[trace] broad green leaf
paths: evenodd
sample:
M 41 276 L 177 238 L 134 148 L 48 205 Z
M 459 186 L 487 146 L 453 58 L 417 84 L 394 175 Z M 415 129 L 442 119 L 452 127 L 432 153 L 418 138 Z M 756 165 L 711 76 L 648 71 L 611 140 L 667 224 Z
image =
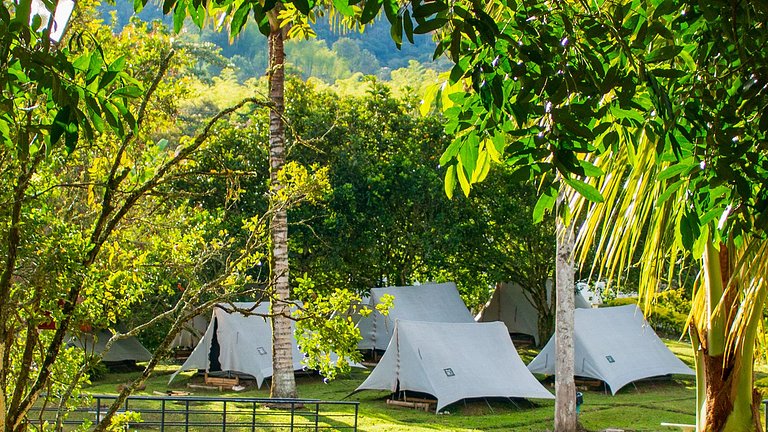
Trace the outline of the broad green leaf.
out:
M 349 4 L 348 0 L 333 0 L 334 7 L 344 16 L 353 16 L 355 12 L 353 7 Z
M 683 50 L 682 46 L 671 45 L 673 46 L 665 46 L 655 50 L 648 54 L 645 59 L 646 63 L 652 63 L 670 60 L 677 56 Z
M 436 1 L 430 2 L 420 2 L 416 3 L 413 7 L 413 16 L 416 18 L 425 18 L 437 13 L 448 9 L 448 5 L 444 2 L 440 0 Z
M 383 7 L 386 17 L 390 24 L 394 26 L 399 22 L 400 27 L 402 28 L 402 23 L 398 14 L 398 10 L 399 8 L 397 0 L 383 0 Z M 402 35 L 399 39 L 402 40 Z
M 438 17 L 438 18 L 433 19 L 420 24 L 413 30 L 414 34 L 425 34 L 436 30 L 443 27 L 448 21 L 446 18 L 442 18 Z
M 470 184 L 467 178 L 465 170 L 461 163 L 459 163 L 456 169 L 458 176 L 459 183 L 464 194 L 464 195 L 468 197 L 470 193 Z
M 543 219 L 545 212 L 549 211 L 551 212 L 556 202 L 557 196 L 557 191 L 554 187 L 549 187 L 539 198 L 536 203 L 533 212 L 533 219 L 534 223 L 540 223 Z
M 428 86 L 425 91 L 424 96 L 419 107 L 419 111 L 422 117 L 427 117 L 432 110 L 433 105 L 434 106 L 440 85 L 438 84 L 434 84 Z
M 666 180 L 675 176 L 681 174 L 690 170 L 694 165 L 681 163 L 670 166 L 666 168 L 658 174 L 657 179 L 659 181 Z
M 604 171 L 590 162 L 585 160 L 580 160 L 579 162 L 584 171 L 584 174 L 588 177 L 600 177 L 604 175 Z
M 478 138 L 475 134 L 471 134 L 466 137 L 465 143 L 460 148 L 458 157 L 461 163 L 465 168 L 468 174 L 472 174 L 477 165 L 479 145 Z
M 642 124 L 645 120 L 642 114 L 635 110 L 625 110 L 620 108 L 616 106 L 612 106 L 610 109 L 611 114 L 616 117 L 622 119 L 626 118 L 634 120 Z
M 63 106 L 57 113 L 55 117 L 51 126 L 50 137 L 49 139 L 52 146 L 56 144 L 61 137 L 65 132 L 69 122 L 71 110 L 69 106 Z
M 384 0 L 370 0 L 366 2 L 361 14 L 360 21 L 363 25 L 373 20 L 378 13 L 382 5 Z
M 456 167 L 454 163 L 448 167 L 445 176 L 444 186 L 445 192 L 449 199 L 452 199 L 456 184 Z
M 410 12 L 406 9 L 403 15 L 402 21 L 403 19 L 404 32 L 408 40 L 412 44 L 414 44 L 413 31 L 413 23 L 411 19 Z
M 312 4 L 311 6 L 309 0 L 293 0 L 293 4 L 299 11 L 305 15 L 309 15 L 309 10 L 312 9 Z
M 143 92 L 139 87 L 135 86 L 126 86 L 117 89 L 112 92 L 112 96 L 125 96 L 134 98 L 142 96 Z
M 569 178 L 564 178 L 565 183 L 590 201 L 595 202 L 603 202 L 604 198 L 597 189 L 593 186 L 577 179 Z
M 463 142 L 462 138 L 457 136 L 449 146 L 444 152 L 441 157 L 439 161 L 440 165 L 445 165 L 458 154 L 462 146 Z
M 95 51 L 90 54 L 88 70 L 86 76 L 86 82 L 90 83 L 100 72 L 103 64 L 103 60 L 99 51 Z
M 680 179 L 667 187 L 658 198 L 656 203 L 657 207 L 660 206 L 674 194 L 680 187 L 682 185 L 688 180 L 685 179 Z
M 108 67 L 108 71 L 111 72 L 119 72 L 123 70 L 126 62 L 125 56 L 121 56 L 114 60 Z

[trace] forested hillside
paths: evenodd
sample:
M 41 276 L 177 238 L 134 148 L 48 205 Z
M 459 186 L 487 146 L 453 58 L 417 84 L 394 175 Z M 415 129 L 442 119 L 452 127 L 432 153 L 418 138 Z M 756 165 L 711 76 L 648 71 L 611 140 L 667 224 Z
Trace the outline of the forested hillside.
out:
M 416 71 L 410 79 L 423 74 L 425 69 L 444 71 L 449 67 L 446 59 L 432 61 L 435 45 L 430 35 L 414 35 L 414 44 L 406 43 L 398 50 L 390 37 L 388 23 L 377 20 L 365 27 L 365 31 L 334 31 L 326 20 L 319 20 L 313 27 L 318 37 L 307 40 L 291 40 L 285 45 L 290 70 L 306 79 L 312 77 L 319 79 L 328 84 L 334 84 L 337 80 L 352 79 L 359 81 L 362 76 L 372 75 L 383 81 L 398 80 L 391 75 L 393 71 L 409 68 Z M 251 22 L 236 39 L 230 40 L 227 32 L 214 31 L 210 25 L 203 30 L 191 25 L 185 26 L 180 38 L 181 42 L 211 43 L 220 49 L 219 53 L 233 69 L 239 81 L 243 82 L 250 78 L 262 76 L 267 66 L 267 40 L 259 33 L 257 27 Z M 167 27 L 172 27 L 172 17 L 163 15 L 159 5 L 149 3 L 139 14 L 134 13 L 132 2 L 118 2 L 114 5 L 102 4 L 100 10 L 105 21 L 112 24 L 115 31 L 119 31 L 134 17 L 147 22 L 160 19 Z M 210 75 L 218 75 L 224 63 L 218 68 L 208 69 Z

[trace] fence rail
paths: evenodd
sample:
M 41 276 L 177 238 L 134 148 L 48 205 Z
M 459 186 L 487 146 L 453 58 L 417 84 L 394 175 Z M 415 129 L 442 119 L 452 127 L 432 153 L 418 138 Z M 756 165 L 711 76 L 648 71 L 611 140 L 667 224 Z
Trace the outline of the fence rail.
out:
M 325 401 L 310 399 L 289 399 L 170 396 L 129 396 L 119 413 L 132 412 L 140 414 L 140 422 L 130 421 L 130 429 L 158 428 L 161 432 L 170 431 L 209 431 L 220 430 L 224 432 L 235 429 L 244 431 L 271 430 L 303 432 L 320 431 L 357 431 L 359 401 Z M 117 397 L 113 395 L 92 395 L 90 405 L 71 411 L 62 424 L 70 426 L 97 425 L 102 421 L 109 407 Z M 56 408 L 39 408 L 29 413 L 30 423 L 37 425 L 47 422 L 51 424 L 55 422 Z

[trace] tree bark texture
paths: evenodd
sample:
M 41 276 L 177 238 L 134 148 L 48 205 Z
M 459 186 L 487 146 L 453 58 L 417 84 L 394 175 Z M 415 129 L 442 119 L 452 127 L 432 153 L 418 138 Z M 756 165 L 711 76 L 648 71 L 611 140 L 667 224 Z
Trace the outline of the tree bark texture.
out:
M 573 226 L 565 226 L 562 220 L 559 216 L 557 222 L 556 279 L 556 313 L 555 334 L 556 348 L 555 371 L 555 392 L 556 398 L 554 431 L 559 432 L 571 432 L 576 431 L 577 424 L 576 411 L 576 392 L 574 378 L 574 340 L 573 336 L 574 324 L 574 282 L 573 259 L 574 235 Z M 558 207 L 565 204 L 561 193 L 558 203 Z
M 292 349 L 293 336 L 291 326 L 289 300 L 290 295 L 288 249 L 288 230 L 287 209 L 278 204 L 275 209 L 271 222 L 272 250 L 272 269 L 275 280 L 275 294 L 272 301 L 273 351 L 273 374 L 271 384 L 271 398 L 296 398 L 297 394 L 293 368 Z M 277 193 L 283 186 L 278 180 L 278 173 L 285 165 L 285 133 L 283 121 L 284 105 L 284 87 L 285 77 L 284 68 L 285 56 L 284 45 L 285 29 L 273 22 L 268 42 L 269 48 L 269 98 L 274 107 L 270 111 L 270 133 L 269 143 L 271 191 L 273 202 Z
M 689 329 L 695 355 L 697 379 L 697 430 L 703 432 L 758 431 L 762 430 L 759 406 L 761 397 L 754 391 L 753 372 L 755 341 L 755 332 L 763 314 L 759 312 L 750 323 L 739 349 L 726 351 L 726 342 L 733 325 L 736 313 L 740 305 L 736 287 L 728 288 L 729 284 L 739 284 L 738 280 L 731 281 L 733 266 L 730 247 L 722 243 L 717 251 L 711 243 L 705 254 L 702 268 L 704 272 L 706 294 L 709 299 L 707 307 L 710 312 L 707 323 L 697 322 L 696 316 Z M 714 312 L 719 305 L 719 310 L 728 311 L 723 317 Z M 759 305 L 765 302 L 765 292 L 758 300 Z

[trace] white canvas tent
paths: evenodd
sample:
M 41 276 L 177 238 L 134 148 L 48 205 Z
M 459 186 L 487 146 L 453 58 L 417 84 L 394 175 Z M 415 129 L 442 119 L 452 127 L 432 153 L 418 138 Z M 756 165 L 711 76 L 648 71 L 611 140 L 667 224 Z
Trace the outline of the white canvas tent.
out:
M 196 347 L 208 328 L 208 321 L 203 315 L 198 315 L 183 324 L 183 328 L 175 337 L 171 344 L 171 348 L 188 349 L 192 349 Z
M 498 285 L 491 298 L 475 319 L 479 322 L 486 322 L 501 321 L 505 323 L 510 333 L 523 334 L 533 337 L 537 346 L 541 343 L 538 330 L 538 311 L 528 299 L 523 289 L 519 284 L 512 282 L 505 282 Z M 591 304 L 579 293 L 575 293 L 575 308 L 590 308 Z M 553 300 L 551 294 L 553 289 L 552 280 L 547 281 L 548 302 Z
M 210 322 L 203 337 L 180 369 L 171 376 L 171 382 L 181 371 L 203 369 L 207 372 L 223 371 L 254 376 L 260 389 L 265 378 L 272 377 L 272 330 L 269 321 L 260 316 L 243 314 L 235 311 L 231 313 L 223 308 L 232 309 L 227 305 L 217 305 L 213 310 Z M 269 302 L 261 302 L 257 307 L 255 303 L 233 303 L 237 309 L 250 310 L 254 313 L 269 314 Z M 292 343 L 293 365 L 295 370 L 303 369 L 301 362 L 303 356 L 299 351 L 294 337 Z
M 503 323 L 447 323 L 398 320 L 390 343 L 383 357 L 369 376 L 355 391 L 367 390 L 412 391 L 431 394 L 437 398 L 437 410 L 462 399 L 485 397 L 531 398 L 554 399 L 553 395 L 543 387 L 526 368 L 508 336 L 507 330 Z
M 668 349 L 645 320 L 637 305 L 622 306 L 593 309 L 579 309 L 575 311 L 574 336 L 575 360 L 575 375 L 602 380 L 610 387 L 612 394 L 631 382 L 645 378 L 674 374 L 694 375 L 694 371 L 687 366 Z M 527 366 L 531 372 L 551 375 L 555 373 L 554 365 L 555 337 L 553 336 L 537 357 Z
M 358 325 L 362 338 L 357 348 L 364 350 L 368 349 L 385 350 L 393 333 L 395 320 L 399 319 L 415 321 L 472 323 L 473 319 L 458 293 L 455 283 L 426 284 L 415 286 L 372 288 L 370 294 L 371 307 L 381 302 L 382 297 L 387 294 L 394 296 L 394 301 L 386 316 L 381 314 L 374 310 L 369 316 L 361 320 Z
M 106 345 L 113 335 L 109 330 L 101 329 L 90 333 L 86 333 L 72 341 L 72 344 L 81 348 L 87 352 L 102 355 L 102 361 L 106 364 L 114 363 L 137 362 L 143 362 L 148 361 L 152 358 L 152 354 L 133 336 L 116 340 L 110 348 L 110 350 L 105 352 Z

